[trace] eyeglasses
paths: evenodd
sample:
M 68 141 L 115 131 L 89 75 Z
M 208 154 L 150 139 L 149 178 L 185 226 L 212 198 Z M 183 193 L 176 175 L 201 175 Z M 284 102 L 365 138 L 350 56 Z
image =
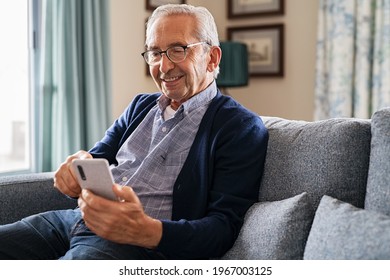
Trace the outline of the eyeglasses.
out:
M 202 44 L 209 44 L 206 42 L 197 42 L 199 43 L 195 43 L 184 46 L 173 46 L 166 49 L 165 51 L 151 50 L 146 51 L 141 54 L 144 58 L 146 62 L 148 65 L 153 66 L 161 62 L 162 54 L 164 54 L 165 53 L 169 60 L 174 63 L 179 63 L 185 60 L 187 54 L 186 50 L 188 48 Z

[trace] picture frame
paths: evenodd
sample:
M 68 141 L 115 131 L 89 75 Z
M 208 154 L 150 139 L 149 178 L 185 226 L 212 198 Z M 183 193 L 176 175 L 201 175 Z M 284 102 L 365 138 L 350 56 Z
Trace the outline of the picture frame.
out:
M 251 77 L 284 77 L 284 24 L 273 24 L 271 25 L 248 26 L 240 27 L 231 27 L 227 29 L 228 39 L 230 41 L 236 41 L 245 43 L 248 47 L 249 73 Z
M 234 19 L 235 18 L 249 17 L 260 16 L 267 16 L 284 15 L 284 10 L 285 0 L 228 0 L 228 18 Z
M 150 0 L 146 0 L 146 9 L 152 11 L 158 7 L 159 6 L 167 4 L 184 4 L 187 2 L 184 0 Z

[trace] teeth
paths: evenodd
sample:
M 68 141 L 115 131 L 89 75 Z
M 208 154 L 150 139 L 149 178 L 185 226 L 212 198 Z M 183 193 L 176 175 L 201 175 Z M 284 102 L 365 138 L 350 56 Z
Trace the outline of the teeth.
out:
M 179 77 L 173 77 L 171 78 L 166 78 L 163 80 L 169 82 L 179 79 Z

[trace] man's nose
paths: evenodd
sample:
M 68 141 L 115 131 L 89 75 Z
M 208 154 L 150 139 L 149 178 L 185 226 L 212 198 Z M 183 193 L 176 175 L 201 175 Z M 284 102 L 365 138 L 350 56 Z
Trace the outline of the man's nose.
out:
M 160 72 L 164 73 L 168 73 L 167 72 L 175 67 L 175 64 L 171 61 L 170 60 L 166 54 L 162 54 L 161 56 L 160 67 Z

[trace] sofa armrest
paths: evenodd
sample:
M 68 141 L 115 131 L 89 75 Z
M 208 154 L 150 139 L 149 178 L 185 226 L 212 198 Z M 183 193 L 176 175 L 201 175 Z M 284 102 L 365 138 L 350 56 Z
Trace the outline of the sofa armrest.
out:
M 0 224 L 4 224 L 13 222 L 30 215 L 50 210 L 75 208 L 77 205 L 77 201 L 66 196 L 53 187 L 53 179 L 54 173 L 50 172 L 44 173 L 25 174 L 21 175 L 7 176 L 0 177 Z

